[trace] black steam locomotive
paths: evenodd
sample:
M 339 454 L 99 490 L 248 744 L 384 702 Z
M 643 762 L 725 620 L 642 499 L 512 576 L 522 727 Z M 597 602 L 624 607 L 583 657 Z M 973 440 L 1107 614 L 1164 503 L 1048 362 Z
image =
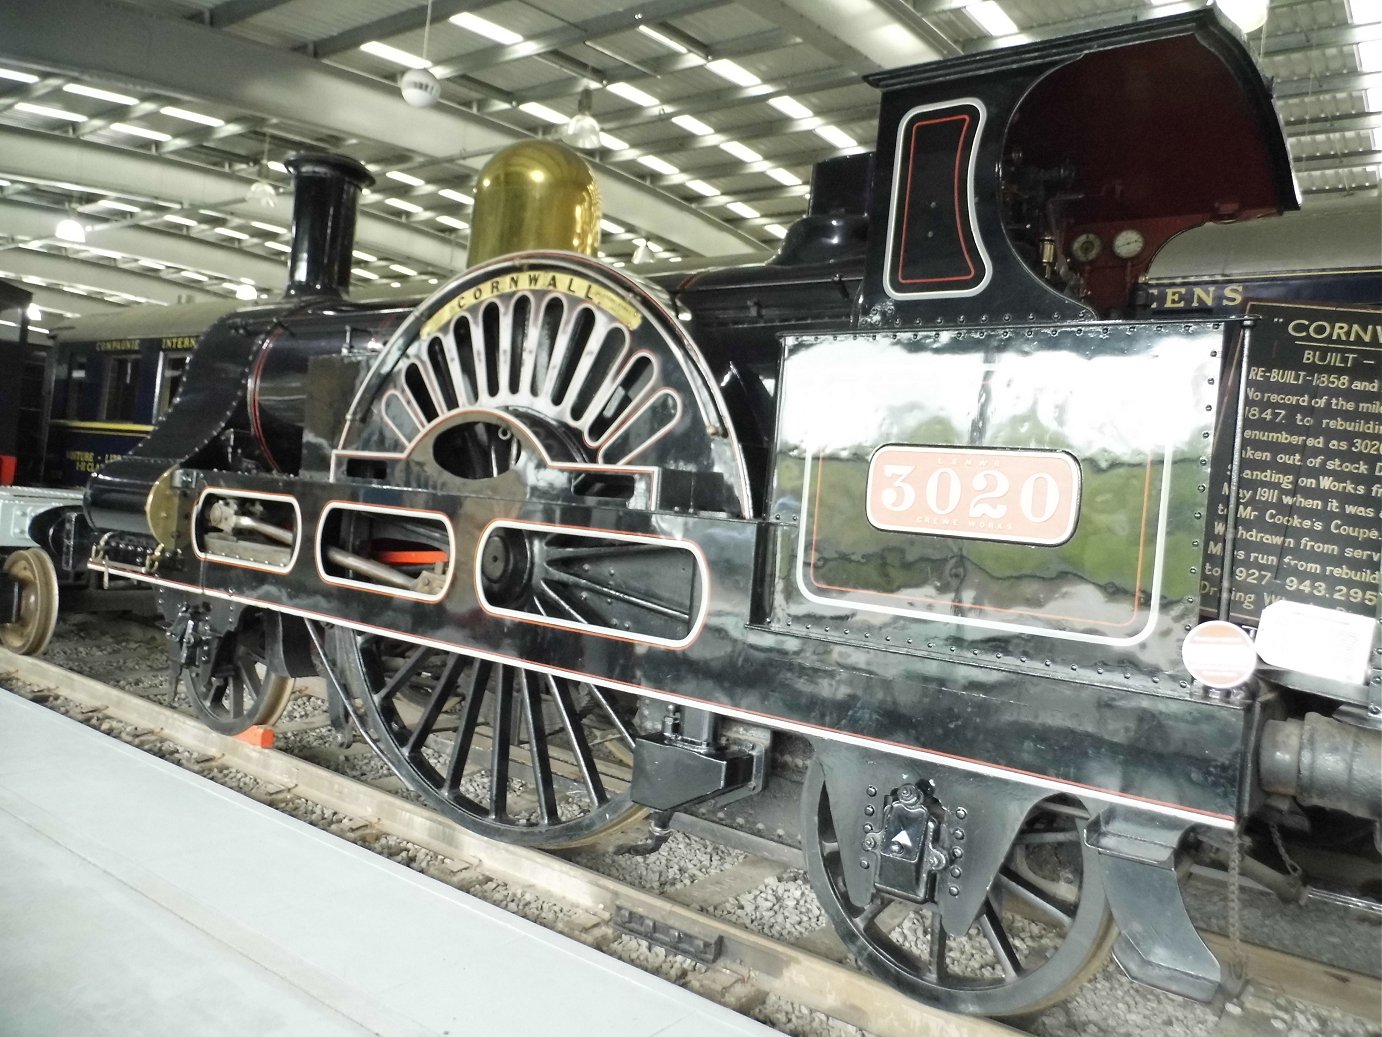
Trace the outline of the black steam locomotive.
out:
M 656 835 L 675 809 L 761 789 L 776 731 L 810 741 L 801 841 L 821 901 L 850 950 L 892 984 L 948 1009 L 996 1015 L 1030 1011 L 1070 993 L 1111 949 L 1135 979 L 1207 1000 L 1226 977 L 1186 917 L 1176 873 L 1187 839 L 1232 841 L 1251 814 L 1325 807 L 1371 823 L 1382 815 L 1375 425 L 1379 347 L 1362 316 L 1348 348 L 1325 344 L 1337 324 L 1269 310 L 1238 317 L 1133 313 L 1150 259 L 1170 237 L 1208 221 L 1250 220 L 1296 207 L 1286 147 L 1265 84 L 1237 38 L 1208 11 L 883 73 L 877 151 L 819 165 L 810 208 L 771 263 L 644 281 L 595 260 L 598 202 L 588 171 L 563 148 L 535 141 L 497 156 L 480 176 L 470 268 L 414 308 L 346 300 L 360 165 L 333 155 L 298 157 L 291 281 L 283 302 L 228 314 L 201 336 L 175 404 L 142 445 L 92 478 L 85 505 L 99 537 L 91 567 L 157 586 L 182 679 L 209 724 L 227 732 L 274 720 L 290 677 L 323 673 L 335 721 L 356 726 L 407 783 L 459 824 L 502 840 L 569 846 L 648 812 Z M 1301 431 L 1304 412 L 1357 426 Z M 1328 471 L 1351 487 L 1326 493 L 1315 481 Z M 1330 548 L 1351 577 L 1325 572 Z

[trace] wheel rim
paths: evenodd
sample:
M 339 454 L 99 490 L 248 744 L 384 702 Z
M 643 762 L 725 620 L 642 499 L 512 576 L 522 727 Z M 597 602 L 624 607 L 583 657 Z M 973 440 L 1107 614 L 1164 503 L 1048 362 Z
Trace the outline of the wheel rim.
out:
M 607 773 L 620 770 L 616 746 L 632 747 L 633 733 L 628 709 L 607 690 L 535 670 L 337 628 L 333 652 L 350 695 L 364 708 L 374 742 L 401 779 L 464 828 L 508 842 L 547 847 L 576 845 L 640 817 L 645 812 L 629 800 L 626 775 Z
M 4 572 L 20 584 L 19 610 L 15 621 L 0 626 L 0 643 L 18 654 L 29 655 L 40 653 L 48 645 L 55 629 L 58 610 L 58 588 L 55 570 L 49 557 L 38 548 L 25 548 L 10 554 L 4 562 Z
M 190 700 L 208 726 L 222 733 L 235 735 L 255 726 L 270 726 L 279 718 L 290 697 L 292 682 L 290 678 L 271 672 L 268 666 L 263 614 L 257 611 L 245 611 L 235 629 L 214 639 L 208 665 L 194 669 L 188 667 L 182 671 L 182 682 Z
M 805 785 L 802 829 L 809 873 L 824 908 L 848 949 L 872 972 L 912 996 L 949 1011 L 995 1016 L 1033 1012 L 1070 996 L 1104 963 L 1116 934 L 1098 872 L 1097 851 L 1085 845 L 1081 834 L 1088 816 L 1080 806 L 1047 800 L 1029 812 L 985 901 L 975 926 L 960 936 L 946 932 L 934 910 L 878 893 L 862 908 L 852 903 L 845 891 L 840 842 L 834 829 L 821 767 L 815 763 Z

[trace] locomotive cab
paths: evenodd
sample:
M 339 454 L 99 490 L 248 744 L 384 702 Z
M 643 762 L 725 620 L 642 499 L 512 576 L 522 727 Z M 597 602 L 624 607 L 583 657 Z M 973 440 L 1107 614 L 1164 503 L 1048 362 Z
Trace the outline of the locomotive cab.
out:
M 869 262 L 861 309 L 865 323 L 1045 321 L 1119 315 L 1129 309 L 1133 291 L 1159 248 L 1172 236 L 1208 221 L 1245 220 L 1298 208 L 1286 145 L 1266 82 L 1239 47 L 1234 32 L 1212 15 L 1197 14 L 876 74 L 868 80 L 882 90 Z

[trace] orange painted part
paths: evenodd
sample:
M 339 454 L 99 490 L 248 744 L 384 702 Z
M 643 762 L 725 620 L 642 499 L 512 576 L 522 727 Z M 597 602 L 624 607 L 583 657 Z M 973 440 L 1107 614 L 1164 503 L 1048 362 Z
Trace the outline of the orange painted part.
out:
M 254 725 L 233 736 L 237 740 L 259 748 L 272 748 L 276 737 L 272 728 L 260 725 Z
M 386 564 L 401 565 L 429 565 L 448 561 L 448 556 L 445 551 L 437 550 L 390 550 L 386 549 L 372 552 L 371 557 L 375 560 Z
M 0 454 L 0 485 L 13 485 L 17 468 L 17 458 L 13 455 L 6 455 Z

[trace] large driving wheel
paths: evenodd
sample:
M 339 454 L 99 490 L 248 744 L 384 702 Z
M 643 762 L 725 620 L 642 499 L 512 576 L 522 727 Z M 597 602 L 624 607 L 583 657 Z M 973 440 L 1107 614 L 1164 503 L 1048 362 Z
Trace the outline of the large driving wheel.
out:
M 621 760 L 633 744 L 631 709 L 611 692 L 551 674 L 338 628 L 333 653 L 351 695 L 366 708 L 375 742 L 397 774 L 451 818 L 471 831 L 508 842 L 547 847 L 573 846 L 643 815 L 627 796 L 628 773 Z
M 55 569 L 47 554 L 37 548 L 26 548 L 14 552 L 5 559 L 3 572 L 20 586 L 18 614 L 12 622 L 0 625 L 0 643 L 17 654 L 30 655 L 42 652 L 49 642 L 55 629 L 58 610 L 58 588 Z
M 575 516 L 595 507 L 746 515 L 749 495 L 744 464 L 722 399 L 698 351 L 648 288 L 582 255 L 544 253 L 501 259 L 458 277 L 418 308 L 383 351 L 352 405 L 337 455 L 388 484 L 475 493 L 500 520 L 476 547 L 480 556 L 453 561 L 478 587 L 484 609 L 519 632 L 511 651 L 535 661 L 545 658 L 523 634 L 554 628 L 640 642 L 655 650 L 674 649 L 695 637 L 706 588 L 694 554 L 670 538 L 585 528 Z M 551 659 L 551 669 L 454 654 L 400 639 L 341 629 L 332 636 L 332 660 L 365 716 L 372 738 L 404 782 L 462 825 L 485 835 L 530 845 L 569 846 L 641 815 L 626 792 L 634 708 L 627 696 L 552 672 L 567 661 Z M 560 522 L 522 521 L 520 510 L 527 501 L 573 508 Z M 348 550 L 366 554 L 373 548 L 366 530 L 345 520 L 340 533 Z
M 270 671 L 267 660 L 265 617 L 259 610 L 245 610 L 234 629 L 218 636 L 210 635 L 205 656 L 196 664 L 182 666 L 181 683 L 196 712 L 209 727 L 223 734 L 237 735 L 255 726 L 270 726 L 279 718 L 291 695 L 292 679 Z
M 1010 1016 L 1039 1010 L 1072 995 L 1106 960 L 1116 932 L 1099 877 L 1097 851 L 1085 844 L 1082 834 L 1089 815 L 1078 804 L 1062 799 L 1045 800 L 1029 813 L 1011 847 L 974 926 L 967 933 L 948 933 L 931 905 L 920 905 L 875 891 L 868 904 L 855 904 L 847 894 L 842 865 L 842 843 L 833 820 L 821 765 L 814 762 L 803 788 L 802 842 L 810 877 L 826 912 L 847 948 L 874 974 L 912 996 L 946 1010 L 988 1016 Z

